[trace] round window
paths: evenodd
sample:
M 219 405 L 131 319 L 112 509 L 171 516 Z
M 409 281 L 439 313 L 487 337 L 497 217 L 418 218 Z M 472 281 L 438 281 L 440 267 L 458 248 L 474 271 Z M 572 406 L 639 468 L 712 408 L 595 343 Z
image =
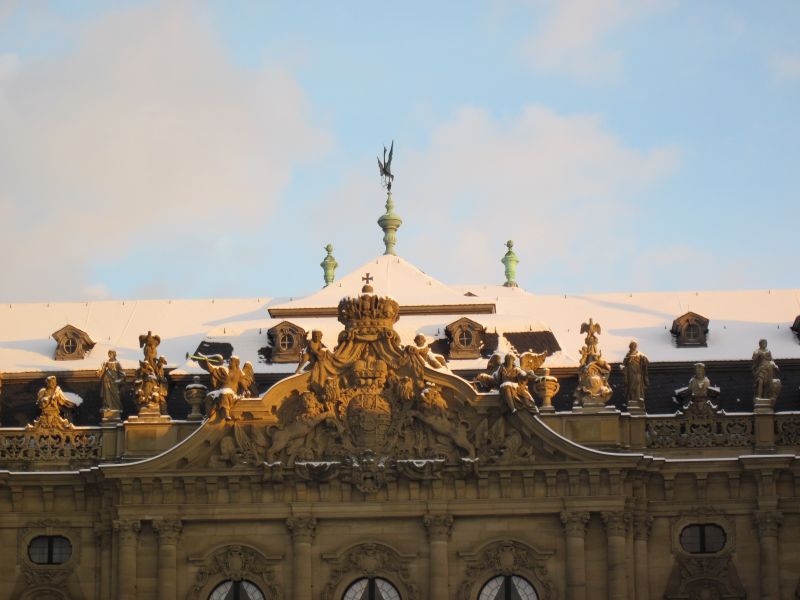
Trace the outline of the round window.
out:
M 279 341 L 279 347 L 282 351 L 286 351 L 290 349 L 294 346 L 294 336 L 290 333 L 285 333 L 280 336 Z
M 524 578 L 517 575 L 510 575 L 506 576 L 497 576 L 491 579 L 483 586 L 479 595 L 478 600 L 506 600 L 510 599 L 519 600 L 538 600 L 538 596 L 532 585 Z
M 62 344 L 63 351 L 67 354 L 71 354 L 75 352 L 77 348 L 77 343 L 73 338 L 69 337 L 64 340 Z
M 47 565 L 54 565 L 66 563 L 70 558 L 72 553 L 72 546 L 70 541 L 66 537 L 60 536 L 38 536 L 32 539 L 28 547 L 28 555 L 31 561 L 36 564 Z
M 472 346 L 474 339 L 473 333 L 468 330 L 462 330 L 458 333 L 457 340 L 459 345 L 463 347 L 468 347 Z
M 266 600 L 264 595 L 258 587 L 252 582 L 246 580 L 236 581 L 228 580 L 223 582 L 214 588 L 208 600 Z
M 718 525 L 706 523 L 707 524 L 692 524 L 683 528 L 680 535 L 680 544 L 684 551 L 693 554 L 704 554 L 720 552 L 725 546 L 727 539 L 724 529 Z

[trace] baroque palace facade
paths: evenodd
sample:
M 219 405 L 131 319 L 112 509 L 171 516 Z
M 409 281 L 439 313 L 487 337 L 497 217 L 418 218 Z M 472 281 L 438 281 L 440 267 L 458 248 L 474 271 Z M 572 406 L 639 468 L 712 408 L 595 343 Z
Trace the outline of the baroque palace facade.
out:
M 800 574 L 800 361 L 798 291 L 670 293 L 548 297 L 525 292 L 514 284 L 516 260 L 510 241 L 505 257 L 506 283 L 498 286 L 446 286 L 393 254 L 396 220 L 390 199 L 383 219 L 387 253 L 338 280 L 330 246 L 324 264 L 326 287 L 305 299 L 115 302 L 10 305 L 0 309 L 0 369 L 3 373 L 0 443 L 0 598 L 50 600 L 111 599 L 387 600 L 796 599 Z

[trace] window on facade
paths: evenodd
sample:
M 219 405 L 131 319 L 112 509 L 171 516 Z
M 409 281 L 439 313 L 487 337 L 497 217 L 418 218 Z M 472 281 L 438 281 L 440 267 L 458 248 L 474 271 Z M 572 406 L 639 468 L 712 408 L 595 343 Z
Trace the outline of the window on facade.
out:
M 371 577 L 357 580 L 348 587 L 343 596 L 342 600 L 402 600 L 399 591 L 388 581 L 379 577 Z
M 236 581 L 228 580 L 221 583 L 214 589 L 209 597 L 209 600 L 266 600 L 264 595 L 258 587 L 252 582 L 246 580 Z
M 686 526 L 681 532 L 680 537 L 680 544 L 685 551 L 692 554 L 697 554 L 716 553 L 720 551 L 724 548 L 727 539 L 724 529 L 718 525 L 714 524 L 694 524 Z
M 60 536 L 36 536 L 30 543 L 28 547 L 28 554 L 31 561 L 36 564 L 45 565 L 54 565 L 66 563 L 70 558 L 72 553 L 72 546 L 70 541 L 66 537 Z
M 509 575 L 507 576 L 497 576 L 489 580 L 483 587 L 479 595 L 478 600 L 538 600 L 538 596 L 533 586 L 525 578 L 515 575 Z
M 294 346 L 294 336 L 289 333 L 285 333 L 280 336 L 279 341 L 279 347 L 282 351 L 286 351 L 290 349 Z
M 684 332 L 685 340 L 688 342 L 699 342 L 701 335 L 701 329 L 699 325 L 693 323 L 689 323 L 685 328 Z
M 77 348 L 77 343 L 73 338 L 69 337 L 64 340 L 62 345 L 63 349 L 66 354 L 70 354 L 74 353 Z
M 468 330 L 461 330 L 458 334 L 457 339 L 459 344 L 463 347 L 469 347 L 473 344 L 474 338 L 473 333 Z

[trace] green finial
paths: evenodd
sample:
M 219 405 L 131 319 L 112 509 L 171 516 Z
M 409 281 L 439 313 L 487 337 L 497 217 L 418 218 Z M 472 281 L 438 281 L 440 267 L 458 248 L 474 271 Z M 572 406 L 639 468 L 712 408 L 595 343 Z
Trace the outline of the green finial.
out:
M 384 255 L 396 255 L 395 248 L 397 240 L 396 234 L 397 230 L 402 224 L 402 219 L 394 211 L 394 205 L 391 190 L 388 190 L 387 195 L 386 207 L 386 212 L 378 219 L 378 223 L 384 232 L 383 241 L 385 245 L 385 250 Z
M 320 264 L 324 272 L 325 288 L 334 281 L 335 275 L 335 269 L 337 268 L 338 264 L 332 254 L 333 250 L 333 246 L 329 243 L 325 248 L 327 255 Z
M 516 267 L 519 262 L 519 259 L 513 251 L 513 241 L 509 239 L 506 243 L 508 250 L 501 260 L 505 267 L 505 273 L 506 281 L 504 284 L 505 287 L 518 287 L 516 280 L 515 282 L 516 274 Z

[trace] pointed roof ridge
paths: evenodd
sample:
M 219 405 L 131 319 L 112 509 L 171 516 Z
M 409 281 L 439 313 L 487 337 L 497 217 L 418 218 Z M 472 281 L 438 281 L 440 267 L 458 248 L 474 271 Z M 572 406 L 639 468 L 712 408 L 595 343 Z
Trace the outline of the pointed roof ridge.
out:
M 338 303 L 343 297 L 358 296 L 366 278 L 379 296 L 391 296 L 401 305 L 401 314 L 455 314 L 455 310 L 464 313 L 496 313 L 494 299 L 464 296 L 463 292 L 447 285 L 424 272 L 415 265 L 396 255 L 380 255 L 340 278 L 324 288 L 308 296 L 269 307 L 269 315 L 274 318 L 285 318 L 305 316 L 335 316 Z

